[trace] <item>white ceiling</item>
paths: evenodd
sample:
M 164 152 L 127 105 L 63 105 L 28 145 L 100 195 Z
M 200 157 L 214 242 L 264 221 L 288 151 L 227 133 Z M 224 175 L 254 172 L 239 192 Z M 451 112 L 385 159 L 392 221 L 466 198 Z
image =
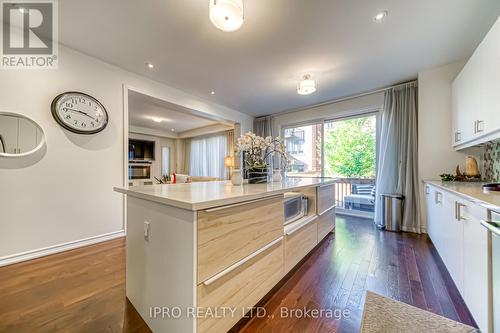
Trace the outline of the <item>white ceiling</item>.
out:
M 84 0 L 59 0 L 59 14 L 60 40 L 64 44 L 105 61 L 193 94 L 252 115 L 262 115 L 305 106 L 415 78 L 419 70 L 430 68 L 466 58 L 471 54 L 500 13 L 500 0 L 245 0 L 245 21 L 241 29 L 232 33 L 224 33 L 213 27 L 208 18 L 208 0 Z M 298 96 L 295 91 L 297 82 L 304 73 L 311 73 L 317 81 L 318 91 L 310 96 Z M 374 23 L 373 16 L 381 10 L 388 10 L 389 14 L 382 23 Z M 155 64 L 153 71 L 145 67 L 146 61 Z
M 180 110 L 181 106 L 175 106 L 171 104 L 137 92 L 129 91 L 129 98 L 128 102 L 129 114 L 129 125 L 143 127 L 168 132 L 175 134 L 190 130 L 213 125 L 221 123 L 218 121 L 195 115 L 188 110 Z M 163 119 L 160 123 L 153 121 L 153 117 Z

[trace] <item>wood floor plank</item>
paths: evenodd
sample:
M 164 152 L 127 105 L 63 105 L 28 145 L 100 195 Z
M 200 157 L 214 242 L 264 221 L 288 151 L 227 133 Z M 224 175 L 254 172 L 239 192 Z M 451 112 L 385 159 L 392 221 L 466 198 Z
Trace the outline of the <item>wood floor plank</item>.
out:
M 253 318 L 233 329 L 244 333 L 319 332 L 323 333 L 344 332 L 357 332 L 361 323 L 366 289 L 468 324 L 476 325 L 428 237 L 409 234 L 379 231 L 369 220 L 337 217 L 336 233 L 328 236 L 315 250 L 264 303 L 267 314 L 265 318 Z M 125 296 L 125 242 L 123 238 L 103 243 L 0 268 L 0 332 L 32 333 L 83 332 L 99 333 L 104 332 L 151 332 L 147 326 Z M 282 307 L 289 309 L 325 309 L 347 311 L 343 318 L 281 318 Z

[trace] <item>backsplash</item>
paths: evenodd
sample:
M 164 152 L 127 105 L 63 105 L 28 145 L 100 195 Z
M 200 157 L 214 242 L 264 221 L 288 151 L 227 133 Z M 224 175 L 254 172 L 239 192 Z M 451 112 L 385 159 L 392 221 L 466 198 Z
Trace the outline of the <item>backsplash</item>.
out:
M 492 141 L 487 143 L 484 150 L 484 177 L 486 180 L 490 180 L 498 182 L 500 181 L 500 140 L 495 140 L 497 141 Z

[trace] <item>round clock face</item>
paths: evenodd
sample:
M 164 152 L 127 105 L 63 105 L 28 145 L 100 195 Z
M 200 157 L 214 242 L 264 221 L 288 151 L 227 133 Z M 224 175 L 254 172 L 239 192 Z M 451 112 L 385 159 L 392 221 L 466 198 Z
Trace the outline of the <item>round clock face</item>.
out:
M 94 134 L 103 130 L 106 126 L 108 122 L 108 115 L 103 105 L 96 99 L 86 94 L 77 92 L 66 92 L 56 97 L 52 102 L 51 109 L 53 116 L 59 124 L 68 130 L 80 134 Z

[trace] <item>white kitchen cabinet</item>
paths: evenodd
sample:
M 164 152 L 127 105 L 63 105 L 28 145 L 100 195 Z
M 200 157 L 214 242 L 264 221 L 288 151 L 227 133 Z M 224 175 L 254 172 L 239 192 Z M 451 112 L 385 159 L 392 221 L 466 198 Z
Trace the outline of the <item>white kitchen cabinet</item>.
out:
M 483 143 L 500 137 L 500 119 L 498 115 L 500 111 L 500 80 L 500 18 L 486 36 L 452 84 L 452 116 L 453 136 L 452 140 L 454 148 L 459 149 Z
M 488 302 L 484 301 L 489 299 L 488 269 L 489 265 L 487 253 L 488 253 L 488 230 L 480 225 L 480 220 L 486 220 L 487 216 L 487 210 L 468 201 L 462 199 L 458 199 L 459 208 L 457 213 L 463 228 L 464 247 L 463 256 L 463 270 L 464 268 L 463 281 L 464 288 L 462 295 L 475 320 L 482 332 L 489 332 L 489 323 Z
M 500 129 L 500 70 L 500 22 L 496 23 L 487 35 L 480 46 L 481 67 L 480 72 L 481 87 L 480 91 L 481 111 L 481 117 L 483 117 L 484 124 L 482 124 L 485 133 L 491 132 Z
M 482 332 L 491 332 L 490 326 L 489 299 L 489 277 L 488 237 L 486 229 L 480 225 L 480 220 L 487 218 L 487 209 L 463 198 L 456 194 L 426 183 L 425 189 L 427 208 L 428 232 L 430 237 L 468 308 Z

